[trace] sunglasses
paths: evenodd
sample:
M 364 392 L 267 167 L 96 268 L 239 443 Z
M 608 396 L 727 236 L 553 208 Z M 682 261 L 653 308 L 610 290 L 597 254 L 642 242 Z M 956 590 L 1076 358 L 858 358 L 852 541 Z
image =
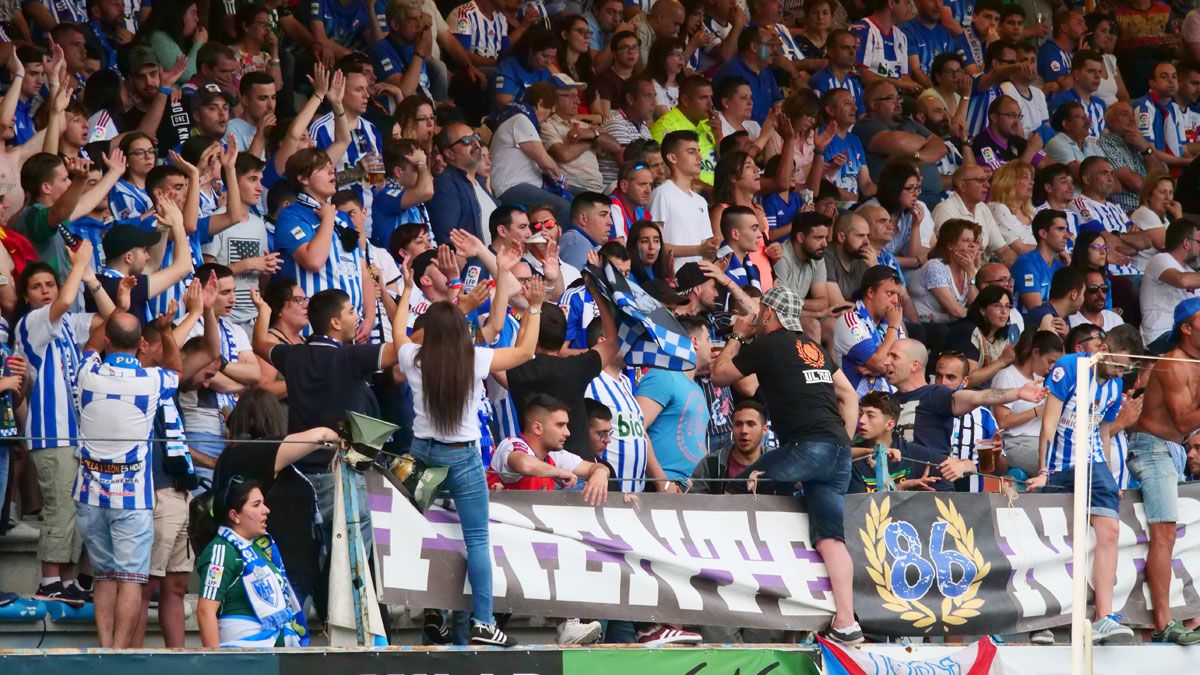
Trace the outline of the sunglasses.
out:
M 247 480 L 240 475 L 232 475 L 226 484 L 222 494 L 222 503 L 225 504 L 226 508 L 230 508 L 229 496 L 231 490 L 234 485 L 243 485 Z
M 1100 292 L 1108 292 L 1109 288 L 1108 284 L 1099 284 L 1095 285 L 1087 285 L 1085 290 L 1089 293 Z
M 531 222 L 531 231 L 537 232 L 546 229 L 554 229 L 557 225 L 555 218 L 547 218 L 542 220 Z
M 481 142 L 483 138 L 478 134 L 472 133 L 450 143 L 447 147 L 448 149 L 456 145 L 461 144 L 465 146 L 469 146 Z

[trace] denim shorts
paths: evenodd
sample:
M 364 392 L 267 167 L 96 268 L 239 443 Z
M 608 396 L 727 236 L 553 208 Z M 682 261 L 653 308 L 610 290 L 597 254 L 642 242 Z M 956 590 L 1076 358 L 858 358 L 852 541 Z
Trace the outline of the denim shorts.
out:
M 776 483 L 802 483 L 810 525 L 810 535 L 814 543 L 823 539 L 833 539 L 844 541 L 844 502 L 850 476 L 850 447 L 829 442 L 802 441 L 788 443 L 775 450 L 764 453 L 757 462 L 744 470 L 740 477 L 748 477 L 752 471 L 763 471 L 765 478 Z
M 154 526 L 153 509 L 108 509 L 76 502 L 77 521 L 85 545 L 92 559 L 95 570 L 94 576 L 97 581 L 113 581 L 144 584 L 148 582 L 151 556 L 154 538 Z
M 1090 515 L 1119 519 L 1119 505 L 1118 490 L 1111 471 L 1106 462 L 1093 462 L 1090 468 Z M 1070 493 L 1074 491 L 1074 468 L 1067 469 L 1050 474 L 1043 492 L 1050 493 Z
M 1134 432 L 1129 435 L 1129 452 L 1128 467 L 1135 478 L 1140 482 L 1144 510 L 1147 523 L 1175 523 L 1178 518 L 1177 500 L 1179 475 L 1171 451 L 1180 452 L 1180 445 L 1143 432 Z

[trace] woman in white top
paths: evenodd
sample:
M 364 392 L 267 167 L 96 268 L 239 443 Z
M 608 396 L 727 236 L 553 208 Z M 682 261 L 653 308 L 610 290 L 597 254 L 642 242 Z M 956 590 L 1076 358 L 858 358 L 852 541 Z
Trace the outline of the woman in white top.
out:
M 414 411 L 412 457 L 429 466 L 449 467 L 444 486 L 452 495 L 466 544 L 467 574 L 472 590 L 472 620 L 470 643 L 508 647 L 517 643 L 497 628 L 493 611 L 491 558 L 488 525 L 488 490 L 479 446 L 481 435 L 478 409 L 483 398 L 483 383 L 489 374 L 504 372 L 532 359 L 540 328 L 540 312 L 546 295 L 542 281 L 535 277 L 524 289 L 531 306 L 520 326 L 514 347 L 495 349 L 475 346 L 463 312 L 451 302 L 435 302 L 416 320 L 412 338 L 399 331 L 396 335 L 398 365 L 411 389 Z M 411 267 L 404 265 L 405 284 L 395 325 L 407 325 L 409 297 L 413 284 Z
M 1039 468 L 1038 440 L 1041 427 L 1041 416 L 1044 409 L 1044 402 L 1037 404 L 1024 401 L 1018 401 L 1014 403 L 994 405 L 991 409 L 1004 438 L 1004 451 L 1010 468 L 1019 468 L 1029 476 L 1036 475 Z M 1051 331 L 1036 331 L 1031 329 L 1023 333 L 1015 348 L 1015 361 L 995 375 L 992 381 L 992 388 L 1018 388 L 1030 382 L 1041 382 L 1056 360 L 1063 355 L 1064 347 L 1061 337 Z
M 751 118 L 753 103 L 752 92 L 748 82 L 744 78 L 733 76 L 723 79 L 714 93 L 715 104 L 720 122 L 720 131 L 715 141 L 737 132 L 745 131 L 751 140 L 755 142 L 757 149 L 761 150 L 766 139 L 760 137 L 764 132 L 762 126 Z M 768 128 L 772 126 L 773 117 L 768 117 Z M 765 133 L 770 136 L 770 128 Z
M 972 283 L 978 268 L 981 227 L 976 223 L 963 219 L 950 219 L 944 223 L 927 262 L 918 273 L 918 283 L 911 286 L 912 296 L 919 319 L 923 322 L 945 323 L 967 316 L 967 307 L 975 298 L 978 289 Z
M 1034 178 L 1034 170 L 1031 164 L 1023 161 L 1013 161 L 1005 164 L 993 172 L 988 206 L 1005 241 L 1018 256 L 1036 248 L 1036 241 L 1032 232 L 1032 219 L 1036 212 L 1032 202 Z
M 1104 72 L 1098 89 L 1093 95 L 1103 100 L 1106 106 L 1111 106 L 1118 101 L 1130 101 L 1130 96 L 1123 81 L 1114 51 L 1117 41 L 1114 24 L 1109 14 L 1089 13 L 1085 18 L 1088 30 L 1083 40 L 1085 48 L 1089 48 L 1101 54 Z
M 1182 206 L 1174 197 L 1175 182 L 1167 172 L 1155 171 L 1144 177 L 1139 195 L 1140 206 L 1130 214 L 1131 221 L 1150 238 L 1152 246 L 1138 253 L 1132 262 L 1139 272 L 1143 271 L 1147 262 L 1155 255 L 1165 249 L 1165 231 L 1171 221 L 1182 218 Z
M 545 189 L 543 176 L 553 181 L 563 181 L 563 171 L 547 150 L 540 136 L 541 125 L 554 113 L 558 103 L 558 93 L 551 82 L 538 82 L 525 89 L 521 103 L 510 103 L 502 113 L 503 119 L 492 136 L 490 147 L 493 163 L 503 168 L 491 181 L 494 194 L 501 203 L 551 204 L 560 223 L 569 222 L 569 203 L 562 197 Z
M 665 114 L 678 104 L 679 92 L 679 84 L 686 61 L 684 41 L 677 37 L 657 38 L 650 48 L 644 73 L 652 80 L 656 94 L 654 117 L 657 118 Z
M 945 105 L 950 119 L 961 123 L 965 130 L 968 105 L 967 97 L 962 94 L 964 87 L 970 81 L 965 76 L 964 57 L 957 52 L 946 52 L 935 57 L 931 67 L 931 80 L 934 86 L 924 91 L 921 95 L 930 94 L 936 95 Z

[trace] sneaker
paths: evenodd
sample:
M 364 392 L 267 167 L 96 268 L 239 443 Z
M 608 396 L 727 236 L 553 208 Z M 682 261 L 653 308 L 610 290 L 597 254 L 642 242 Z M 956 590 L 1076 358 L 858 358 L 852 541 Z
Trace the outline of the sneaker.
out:
M 80 597 L 74 594 L 68 596 L 61 581 L 57 581 L 49 584 L 39 585 L 39 587 L 33 596 L 33 599 L 50 602 L 62 602 L 70 606 L 79 607 L 83 606 L 84 602 Z
M 448 615 L 437 609 L 426 609 L 424 613 L 423 626 L 423 631 L 424 635 L 430 643 L 437 645 L 449 644 L 451 636 L 451 626 L 448 620 Z
M 844 628 L 835 628 L 831 623 L 830 627 L 821 633 L 822 636 L 831 641 L 842 645 L 849 646 L 857 645 L 864 642 L 864 637 L 860 626 L 857 621 Z
M 475 644 L 495 646 L 509 648 L 517 645 L 517 641 L 500 630 L 496 624 L 485 624 L 473 622 L 470 632 L 469 642 Z
M 638 643 L 644 646 L 655 647 L 680 643 L 696 644 L 702 642 L 702 638 L 698 633 L 662 624 L 655 624 L 647 631 L 638 633 Z
M 1111 614 L 1094 622 L 1092 628 L 1092 642 L 1110 644 L 1133 643 L 1135 637 L 1133 631 L 1128 627 L 1120 624 L 1121 614 Z
M 558 627 L 558 645 L 581 645 L 594 644 L 600 640 L 602 633 L 602 625 L 597 621 L 583 623 L 578 617 L 561 622 Z
M 1189 629 L 1178 622 L 1172 619 L 1162 631 L 1156 631 L 1151 634 L 1151 642 L 1172 643 L 1179 645 L 1191 645 L 1200 643 L 1200 631 Z
M 1052 631 L 1048 629 L 1029 633 L 1029 640 L 1031 644 L 1046 646 L 1055 644 L 1055 637 Z
M 90 601 L 87 594 L 77 585 L 72 582 L 64 584 L 62 594 L 62 601 L 72 607 L 81 607 L 85 605 Z

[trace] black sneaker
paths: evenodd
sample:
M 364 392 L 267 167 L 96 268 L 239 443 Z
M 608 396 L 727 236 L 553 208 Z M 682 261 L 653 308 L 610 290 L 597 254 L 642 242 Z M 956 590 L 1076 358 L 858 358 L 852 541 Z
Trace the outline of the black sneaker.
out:
M 864 642 L 864 637 L 861 628 L 857 622 L 853 622 L 850 626 L 840 629 L 831 626 L 820 634 L 830 641 L 843 645 L 848 646 L 858 645 Z
M 61 581 L 57 581 L 52 583 L 39 585 L 39 587 L 33 596 L 33 599 L 51 602 L 62 602 L 70 606 L 77 607 L 83 607 L 84 601 L 78 595 L 72 594 L 68 595 Z
M 82 607 L 91 601 L 88 595 L 78 586 L 72 582 L 64 585 L 62 593 L 62 601 L 72 607 Z
M 423 630 L 424 635 L 430 643 L 437 645 L 444 645 L 450 642 L 451 627 L 446 614 L 440 610 L 432 609 L 426 609 L 424 613 Z
M 470 632 L 469 642 L 473 644 L 495 646 L 508 648 L 515 647 L 517 643 L 516 639 L 507 635 L 494 624 L 485 624 L 473 622 Z

